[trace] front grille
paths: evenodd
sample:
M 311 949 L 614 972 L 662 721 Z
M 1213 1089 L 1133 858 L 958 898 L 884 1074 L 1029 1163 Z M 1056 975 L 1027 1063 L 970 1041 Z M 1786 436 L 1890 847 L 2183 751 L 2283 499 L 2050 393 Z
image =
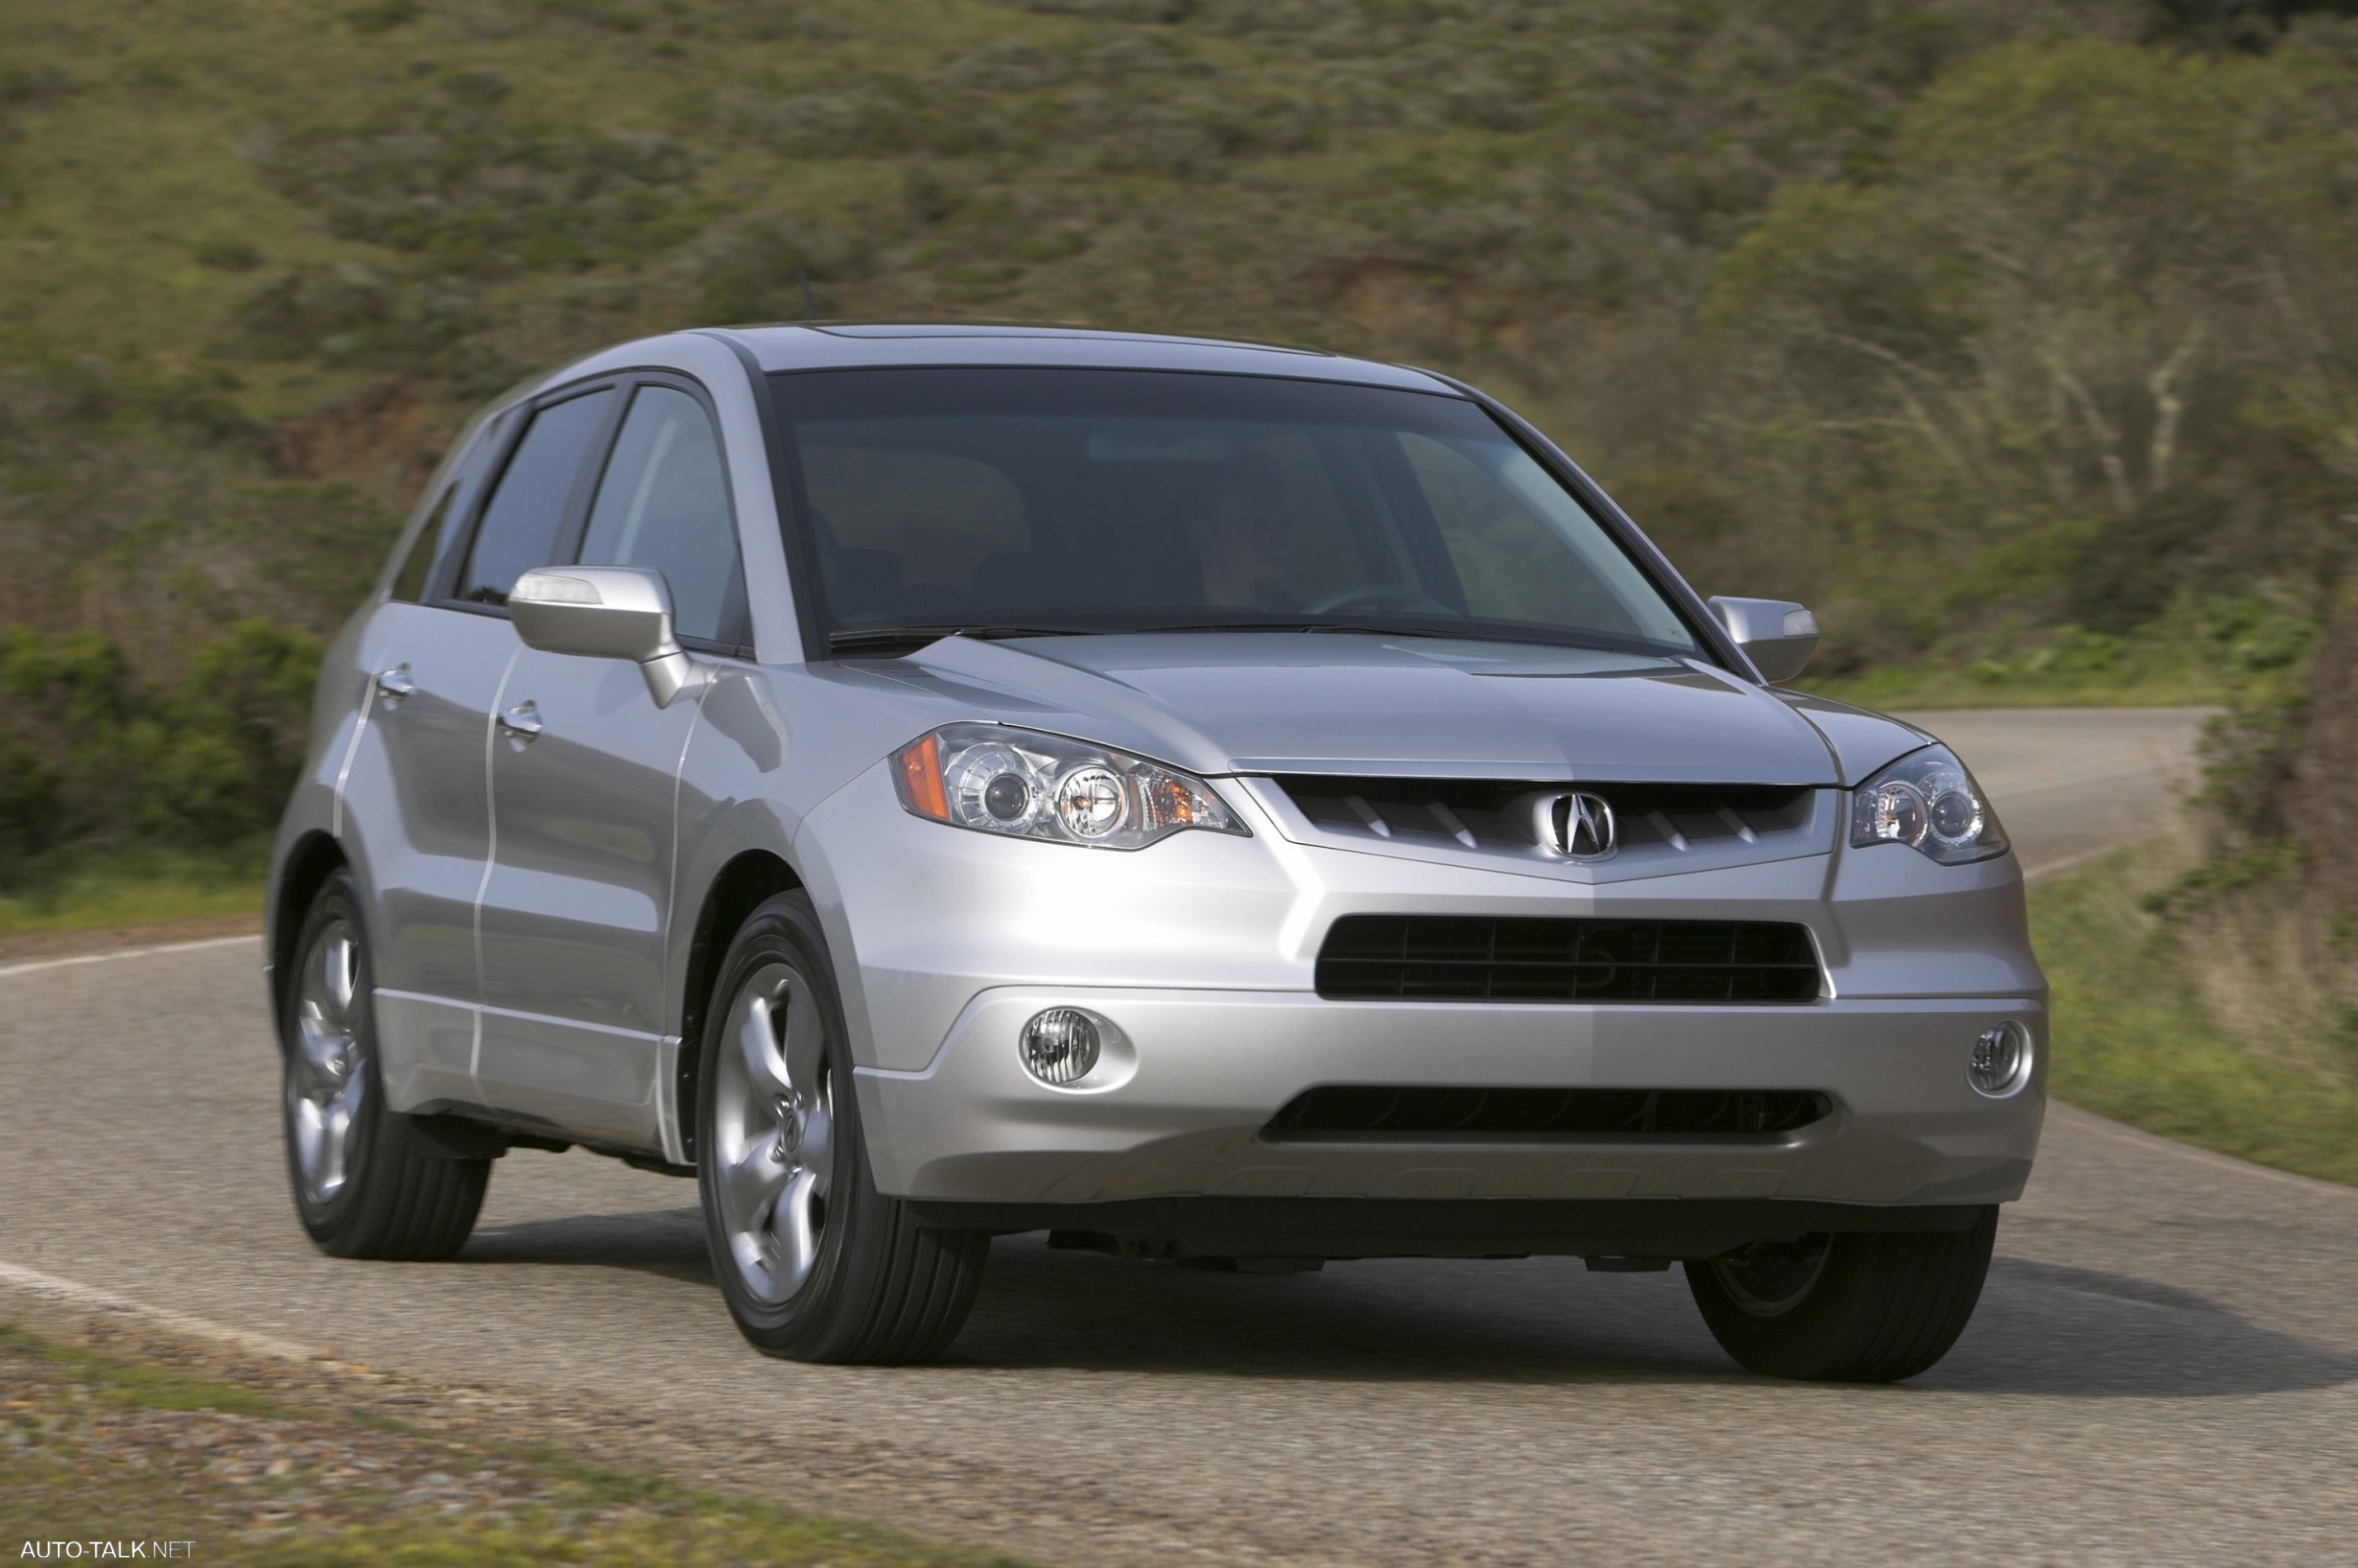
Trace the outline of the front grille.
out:
M 1792 1132 L 1826 1117 L 1833 1107 L 1829 1096 L 1814 1092 L 1783 1090 L 1468 1089 L 1331 1086 L 1305 1092 L 1282 1108 L 1263 1130 L 1271 1138 L 1500 1138 L 1773 1136 Z
M 1318 993 L 1330 999 L 1525 1002 L 1717 1003 L 1794 1002 L 1815 999 L 1821 990 L 1817 957 L 1806 926 L 1788 923 L 1359 915 L 1337 919 L 1322 946 L 1315 972 Z
M 1470 780 L 1282 775 L 1275 781 L 1310 822 L 1325 832 L 1438 848 L 1528 853 L 1538 845 L 1536 817 L 1527 806 L 1534 796 L 1578 788 L 1603 796 L 1614 810 L 1623 852 L 1712 850 L 1735 844 L 1754 846 L 1799 832 L 1809 818 L 1814 790 L 1796 787 L 1702 784 L 1500 782 Z

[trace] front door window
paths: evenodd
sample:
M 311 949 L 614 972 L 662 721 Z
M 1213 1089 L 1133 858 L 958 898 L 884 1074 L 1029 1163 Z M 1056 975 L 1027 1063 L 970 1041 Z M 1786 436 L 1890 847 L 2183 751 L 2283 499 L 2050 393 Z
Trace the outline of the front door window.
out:
M 456 593 L 462 600 L 504 605 L 518 576 L 550 563 L 569 503 L 589 449 L 604 425 L 614 393 L 602 389 L 542 408 L 534 417 L 485 509 Z
M 686 639 L 731 642 L 742 589 L 735 534 L 718 442 L 708 418 L 696 398 L 673 388 L 651 384 L 638 391 L 617 439 L 591 510 L 579 558 L 583 565 L 630 565 L 657 568 L 666 578 L 674 607 L 675 632 Z

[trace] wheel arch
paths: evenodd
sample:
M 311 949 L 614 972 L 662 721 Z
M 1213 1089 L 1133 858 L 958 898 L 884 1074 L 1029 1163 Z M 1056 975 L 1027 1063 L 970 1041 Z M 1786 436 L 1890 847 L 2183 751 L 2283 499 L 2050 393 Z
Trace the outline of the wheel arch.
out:
M 680 1048 L 677 1054 L 675 1099 L 681 1147 L 691 1163 L 696 1159 L 702 1036 L 716 972 L 738 930 L 757 908 L 777 894 L 804 889 L 805 881 L 785 858 L 771 849 L 744 849 L 721 867 L 702 896 L 688 951 L 680 998 Z
M 297 841 L 285 856 L 271 896 L 267 954 L 274 1036 L 279 1032 L 305 915 L 326 879 L 351 864 L 342 844 L 325 830 L 312 830 Z

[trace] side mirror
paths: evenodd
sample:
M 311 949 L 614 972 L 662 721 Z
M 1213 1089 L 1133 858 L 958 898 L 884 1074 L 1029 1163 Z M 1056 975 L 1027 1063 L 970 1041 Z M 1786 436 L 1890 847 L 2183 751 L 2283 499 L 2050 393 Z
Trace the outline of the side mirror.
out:
M 1820 640 L 1820 630 L 1812 612 L 1800 604 L 1788 601 L 1719 596 L 1708 600 L 1708 607 L 1769 684 L 1782 684 L 1798 676 L 1807 665 Z
M 679 696 L 702 683 L 704 669 L 677 643 L 673 630 L 672 603 L 664 576 L 655 569 L 624 566 L 576 566 L 528 570 L 517 581 L 506 602 L 520 639 L 535 649 L 568 655 L 622 658 L 638 663 L 658 707 L 666 707 Z

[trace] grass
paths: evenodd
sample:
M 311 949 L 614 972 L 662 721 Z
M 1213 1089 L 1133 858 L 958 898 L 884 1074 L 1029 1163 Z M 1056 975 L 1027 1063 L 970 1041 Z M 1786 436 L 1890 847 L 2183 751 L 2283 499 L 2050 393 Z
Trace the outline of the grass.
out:
M 624 1565 L 716 1562 L 791 1565 L 1012 1565 L 1009 1559 L 928 1542 L 895 1532 L 680 1487 L 654 1475 L 585 1466 L 554 1451 L 450 1439 L 365 1417 L 292 1407 L 236 1384 L 212 1381 L 113 1352 L 73 1347 L 0 1324 L 0 1533 L 15 1540 L 192 1540 L 194 1559 L 260 1564 L 477 1565 L 523 1563 Z
M 145 925 L 206 918 L 260 914 L 268 844 L 251 840 L 206 853 L 142 846 L 66 851 L 12 871 L 8 884 L 0 885 L 0 936 Z
M 2042 632 L 2012 625 L 1994 630 L 1978 655 L 1959 649 L 1908 663 L 1888 663 L 1847 676 L 1801 682 L 1813 694 L 1879 709 L 2044 707 L 2214 706 L 2253 700 L 2302 666 L 2317 636 L 2318 620 L 2307 608 L 2267 593 L 2203 601 L 2183 595 L 2151 623 L 2123 636 L 2068 625 Z
M 2036 886 L 2029 897 L 2034 940 L 2052 986 L 2054 1047 L 2049 1087 L 2058 1098 L 2181 1141 L 2302 1174 L 2358 1185 L 2358 1078 L 2302 1039 L 2241 1036 L 2218 1018 L 2192 978 L 2179 933 L 2145 909 L 2144 897 L 2171 879 L 2170 847 L 2147 844 L 2114 853 L 2075 875 Z M 2296 1021 L 2277 1026 L 2289 1036 L 2305 1029 Z

